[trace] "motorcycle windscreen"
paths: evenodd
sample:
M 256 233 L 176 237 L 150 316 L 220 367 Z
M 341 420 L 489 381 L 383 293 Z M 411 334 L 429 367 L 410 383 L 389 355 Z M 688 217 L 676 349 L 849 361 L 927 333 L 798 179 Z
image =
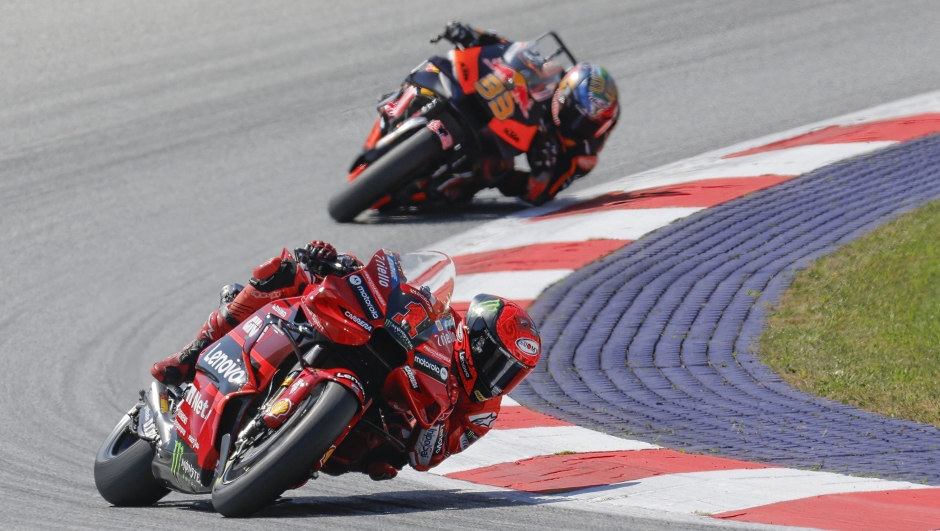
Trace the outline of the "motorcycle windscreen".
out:
M 454 290 L 456 275 L 456 269 L 451 259 L 445 254 L 433 251 L 410 253 L 401 257 L 400 263 L 403 275 L 411 286 L 421 287 L 423 291 L 430 294 L 435 311 L 441 313 L 449 306 Z

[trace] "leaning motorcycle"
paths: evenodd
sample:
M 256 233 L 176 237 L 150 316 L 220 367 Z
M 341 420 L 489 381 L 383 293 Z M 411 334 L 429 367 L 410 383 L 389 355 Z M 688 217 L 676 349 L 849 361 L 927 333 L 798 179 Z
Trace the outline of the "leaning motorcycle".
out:
M 155 382 L 141 392 L 139 401 L 122 417 L 99 450 L 93 471 L 99 493 L 114 506 L 152 505 L 172 490 L 188 494 L 211 494 L 214 508 L 224 516 L 247 516 L 277 499 L 284 492 L 317 478 L 320 472 L 335 474 L 364 469 L 373 459 L 404 465 L 407 437 L 421 428 L 430 428 L 447 414 L 458 389 L 450 373 L 456 331 L 449 305 L 454 286 L 455 268 L 448 256 L 433 252 L 400 255 L 381 249 L 364 268 L 344 275 L 332 275 L 306 289 L 301 296 L 271 302 L 204 351 L 196 364 L 194 379 L 180 388 Z M 324 262 L 341 272 L 342 265 Z
M 348 222 L 367 209 L 385 211 L 443 201 L 468 202 L 479 189 L 493 186 L 513 168 L 505 163 L 528 151 L 545 111 L 545 102 L 552 96 L 566 69 L 577 62 L 556 33 L 550 32 L 534 41 L 501 44 L 452 50 L 447 57 L 432 57 L 415 68 L 405 79 L 400 89 L 381 100 L 377 107 L 379 115 L 361 153 L 352 163 L 346 187 L 329 202 L 328 211 L 337 222 Z

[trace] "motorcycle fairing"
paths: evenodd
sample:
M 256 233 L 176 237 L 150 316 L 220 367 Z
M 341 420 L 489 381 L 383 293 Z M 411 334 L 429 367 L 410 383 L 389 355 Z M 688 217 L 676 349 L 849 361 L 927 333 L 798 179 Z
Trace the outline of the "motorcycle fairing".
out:
M 422 343 L 408 352 L 406 364 L 392 371 L 384 382 L 382 394 L 393 408 L 404 413 L 413 412 L 417 424 L 424 428 L 428 428 L 445 418 L 451 404 L 457 400 L 457 382 L 451 370 L 453 363 L 453 344 L 456 339 L 454 318 L 447 314 L 432 322 L 418 337 L 423 337 Z M 402 328 L 398 326 L 399 333 L 405 333 Z
M 168 443 L 158 446 L 152 469 L 155 477 L 173 490 L 196 494 L 211 492 L 211 486 L 219 456 L 215 443 L 222 414 L 232 401 L 239 402 L 239 415 L 248 403 L 236 400 L 239 396 L 256 394 L 255 388 L 239 390 L 224 396 L 203 373 L 197 373 L 182 402 L 177 408 L 174 428 Z
M 504 63 L 503 56 L 509 46 L 503 43 L 482 47 L 477 47 L 453 51 L 451 56 L 452 74 L 458 81 L 465 95 L 480 98 L 492 118 L 486 125 L 491 133 L 520 153 L 528 151 L 542 117 L 542 106 L 533 104 L 529 95 L 527 84 L 523 76 Z
M 273 429 L 279 427 L 294 411 L 297 405 L 301 403 L 317 385 L 326 381 L 334 381 L 349 389 L 358 399 L 360 405 L 359 416 L 371 403 L 371 399 L 367 399 L 363 385 L 356 374 L 345 368 L 317 369 L 307 367 L 302 370 L 272 405 L 267 413 L 263 416 L 263 420 L 268 427 Z M 351 423 L 358 421 L 358 414 Z
M 197 465 L 198 457 L 195 451 L 185 443 L 181 441 L 177 433 L 173 433 L 171 439 L 167 445 L 157 447 L 156 455 L 151 467 L 155 478 L 166 487 L 179 492 L 194 494 L 203 494 L 211 492 L 211 485 L 215 470 L 207 470 Z
M 448 100 L 453 99 L 456 95 L 453 83 L 449 77 L 440 75 L 441 70 L 429 60 L 417 67 L 406 79 L 406 83 L 422 89 L 427 90 Z
M 272 325 L 278 318 L 293 320 L 299 315 L 293 306 L 300 301 L 299 297 L 269 303 L 207 349 L 198 360 L 194 379 L 177 408 L 171 440 L 159 448 L 153 467 L 155 476 L 171 488 L 182 492 L 199 493 L 209 492 L 219 456 L 216 444 L 221 436 L 219 429 L 220 421 L 232 402 L 237 402 L 240 409 L 247 405 L 247 401 L 235 400 L 242 396 L 252 396 L 258 393 L 258 389 L 266 387 L 285 358 L 294 352 L 283 331 Z
M 472 47 L 462 50 L 452 50 L 453 75 L 460 85 L 465 95 L 473 94 L 476 90 L 474 85 L 479 79 L 479 59 L 482 47 Z
M 308 290 L 302 307 L 311 324 L 333 342 L 359 347 L 367 342 L 376 328 L 387 327 L 389 320 L 386 316 L 395 316 L 398 309 L 397 303 L 393 304 L 402 287 L 401 282 L 402 274 L 398 255 L 390 251 L 378 250 L 366 266 L 341 278 L 333 276 L 327 277 L 318 287 Z M 397 331 L 390 330 L 394 338 Z
M 305 315 L 313 327 L 334 343 L 356 346 L 361 346 L 367 342 L 375 328 L 380 325 L 382 318 L 376 298 L 370 291 L 362 274 L 357 272 L 345 278 L 329 276 L 317 287 L 306 294 L 301 304 Z M 369 303 L 375 312 L 376 318 L 365 316 Z
M 210 346 L 199 358 L 196 369 L 212 382 L 216 389 L 224 395 L 236 391 L 249 382 L 249 368 L 245 362 L 243 354 L 243 345 L 230 335 L 226 335 Z M 254 315 L 246 321 L 246 325 L 256 325 L 260 328 L 263 322 L 260 316 Z

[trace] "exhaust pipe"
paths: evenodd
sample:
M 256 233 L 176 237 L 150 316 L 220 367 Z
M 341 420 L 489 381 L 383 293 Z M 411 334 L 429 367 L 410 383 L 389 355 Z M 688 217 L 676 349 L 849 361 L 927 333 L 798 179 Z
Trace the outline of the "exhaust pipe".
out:
M 150 388 L 145 395 L 145 402 L 150 408 L 157 431 L 163 446 L 169 443 L 173 427 L 173 423 L 168 414 L 168 402 L 166 390 L 166 386 L 158 382 L 152 382 Z

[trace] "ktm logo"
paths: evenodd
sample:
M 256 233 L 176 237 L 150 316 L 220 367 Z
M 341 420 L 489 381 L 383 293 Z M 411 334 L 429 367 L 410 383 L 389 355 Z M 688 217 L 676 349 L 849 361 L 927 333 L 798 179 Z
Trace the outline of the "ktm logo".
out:
M 463 78 L 463 80 L 468 81 L 470 78 L 470 72 L 468 66 L 464 63 L 460 63 L 461 74 Z
M 520 141 L 520 138 L 517 133 L 507 128 L 504 128 L 504 133 L 509 137 L 515 141 Z

